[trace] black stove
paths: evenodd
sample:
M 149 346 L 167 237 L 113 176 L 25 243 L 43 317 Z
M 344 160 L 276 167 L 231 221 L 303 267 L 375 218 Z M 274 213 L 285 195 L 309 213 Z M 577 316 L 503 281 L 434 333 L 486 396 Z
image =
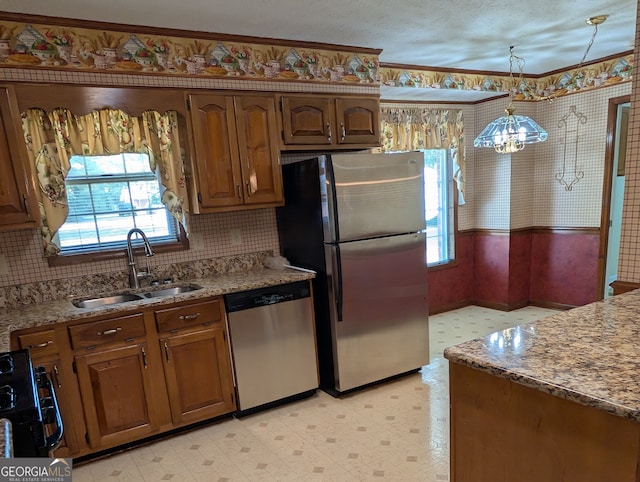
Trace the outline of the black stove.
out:
M 12 422 L 13 445 L 14 457 L 48 457 L 50 451 L 56 448 L 62 439 L 63 427 L 54 390 L 44 367 L 33 367 L 29 352 L 27 349 L 0 353 L 0 418 L 7 418 Z M 54 426 L 50 434 L 45 426 Z

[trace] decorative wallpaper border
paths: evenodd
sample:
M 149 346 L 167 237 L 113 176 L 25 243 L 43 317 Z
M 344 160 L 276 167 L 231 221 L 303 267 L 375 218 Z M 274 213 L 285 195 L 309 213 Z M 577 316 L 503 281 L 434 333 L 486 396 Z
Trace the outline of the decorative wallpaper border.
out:
M 327 82 L 337 82 L 351 84 L 378 84 L 378 53 L 365 54 L 339 50 L 334 51 L 304 47 L 286 47 L 246 42 L 224 41 L 125 32 L 7 21 L 0 21 L 0 66 L 49 68 L 53 69 L 140 74 L 204 76 L 222 78 L 245 78 L 271 80 Z
M 516 100 L 540 100 L 631 80 L 633 69 L 633 53 L 587 65 L 581 68 L 534 78 L 512 79 L 507 75 L 477 74 L 466 72 L 445 72 L 413 66 L 406 68 L 390 64 L 380 66 L 377 49 L 329 50 L 301 42 L 299 46 L 287 47 L 254 42 L 247 36 L 246 41 L 203 39 L 57 25 L 34 22 L 25 23 L 0 19 L 0 67 L 100 73 L 110 73 L 238 80 L 301 82 L 377 87 L 381 84 L 408 88 L 469 90 L 493 92 L 512 92 Z
M 631 81 L 633 70 L 633 53 L 583 66 L 579 69 L 575 69 L 540 77 L 518 79 L 519 75 L 514 75 L 514 80 L 508 75 L 497 75 L 449 72 L 442 72 L 414 67 L 405 69 L 400 67 L 381 65 L 379 69 L 379 80 L 383 85 L 411 88 L 469 90 L 491 92 L 513 92 L 515 100 L 534 101 L 557 97 L 617 83 Z

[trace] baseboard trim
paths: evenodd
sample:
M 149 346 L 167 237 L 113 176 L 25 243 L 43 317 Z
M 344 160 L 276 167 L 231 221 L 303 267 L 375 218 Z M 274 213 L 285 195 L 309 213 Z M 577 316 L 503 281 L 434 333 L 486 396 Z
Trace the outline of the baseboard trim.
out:
M 640 283 L 633 282 L 621 281 L 616 280 L 609 284 L 613 289 L 615 295 L 621 294 L 630 291 L 640 288 Z
M 523 308 L 529 306 L 566 311 L 574 308 L 577 306 L 546 301 L 534 300 L 523 301 L 513 304 L 507 304 L 482 300 L 463 300 L 441 306 L 435 309 L 430 309 L 429 314 L 430 316 L 470 306 L 477 306 L 507 312 Z M 640 284 L 636 287 L 640 289 Z
M 472 303 L 474 305 L 496 310 L 503 311 L 511 311 L 529 306 L 531 304 L 528 300 L 522 301 L 516 303 L 510 304 L 496 302 L 483 300 L 473 300 Z
M 466 307 L 471 305 L 474 303 L 470 300 L 462 300 L 453 303 L 441 306 L 435 309 L 429 309 L 429 316 L 434 315 Z
M 544 308 L 559 310 L 568 310 L 578 307 L 575 305 L 571 305 L 565 304 L 546 301 L 536 300 L 530 300 L 528 305 L 537 307 Z

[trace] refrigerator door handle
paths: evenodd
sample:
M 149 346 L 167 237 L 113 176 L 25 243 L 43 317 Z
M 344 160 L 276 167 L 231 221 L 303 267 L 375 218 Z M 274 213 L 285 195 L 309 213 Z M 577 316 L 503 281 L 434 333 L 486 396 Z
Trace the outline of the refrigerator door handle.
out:
M 337 314 L 337 322 L 343 322 L 343 312 L 342 308 L 343 304 L 343 295 L 341 257 L 339 245 L 332 245 L 331 268 L 332 273 L 329 277 Z
M 331 232 L 330 237 L 331 241 L 340 242 L 339 221 L 339 215 L 337 209 L 337 196 L 335 182 L 335 177 L 331 158 L 329 157 L 326 163 L 327 198 L 330 214 L 328 221 L 329 225 L 328 227 Z

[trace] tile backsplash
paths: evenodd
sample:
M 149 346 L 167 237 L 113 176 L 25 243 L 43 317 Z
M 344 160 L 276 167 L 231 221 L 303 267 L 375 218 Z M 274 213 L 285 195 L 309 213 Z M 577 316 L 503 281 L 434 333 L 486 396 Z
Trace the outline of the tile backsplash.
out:
M 192 215 L 190 219 L 190 250 L 165 253 L 159 253 L 148 260 L 153 270 L 162 271 L 166 266 L 181 265 L 191 262 L 208 260 L 269 251 L 279 253 L 279 244 L 275 212 L 273 208 L 213 214 Z M 0 232 L 0 255 L 6 259 L 7 273 L 0 275 L 0 288 L 65 279 L 89 277 L 95 275 L 114 274 L 126 280 L 128 269 L 124 249 L 121 257 L 103 261 L 84 263 L 68 266 L 49 266 L 42 252 L 42 247 L 38 229 Z M 0 305 L 2 305 L 2 293 L 0 289 Z

